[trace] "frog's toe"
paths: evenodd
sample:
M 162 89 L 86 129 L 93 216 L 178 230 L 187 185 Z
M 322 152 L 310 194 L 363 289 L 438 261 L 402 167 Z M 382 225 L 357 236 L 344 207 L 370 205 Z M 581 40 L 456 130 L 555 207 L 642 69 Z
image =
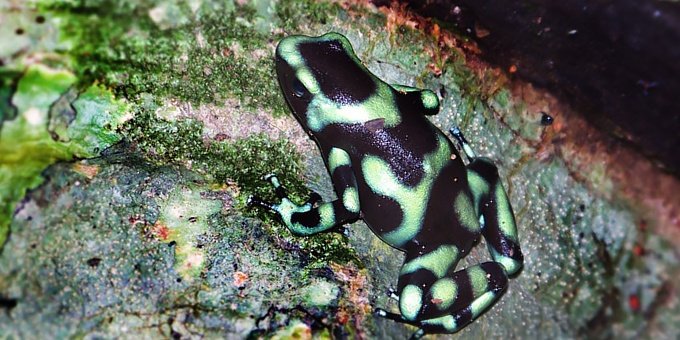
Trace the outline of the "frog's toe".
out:
M 451 134 L 458 142 L 462 148 L 464 152 L 470 161 L 472 161 L 476 156 L 468 141 L 467 141 L 462 132 L 458 126 L 453 126 L 449 131 Z
M 402 319 L 400 315 L 395 313 L 389 312 L 381 308 L 374 308 L 373 310 L 373 314 L 379 317 L 400 321 Z
M 261 178 L 266 181 L 267 181 L 276 188 L 280 187 L 281 185 L 276 174 L 272 173 L 265 175 Z
M 276 196 L 282 199 L 285 198 L 289 198 L 285 189 L 280 183 L 276 174 L 272 173 L 271 173 L 264 176 L 263 175 L 263 179 L 271 183 L 272 186 L 274 186 Z
M 458 126 L 454 126 L 449 130 L 450 134 L 454 136 L 459 142 L 459 143 L 463 145 L 469 143 L 464 136 L 462 132 Z
M 248 207 L 253 207 L 257 206 L 265 208 L 271 211 L 276 211 L 276 207 L 273 204 L 263 200 L 256 196 L 252 195 L 247 198 L 246 203 Z
M 391 299 L 397 302 L 399 301 L 399 297 L 396 292 L 396 291 L 393 287 L 389 287 L 386 292 L 387 296 Z
M 410 324 L 416 326 L 420 326 L 420 323 L 417 321 L 413 321 L 407 320 L 400 314 L 387 311 L 385 309 L 379 308 L 374 308 L 373 313 L 375 315 L 384 318 L 392 320 L 397 322 Z
M 322 201 L 322 197 L 317 192 L 313 191 L 312 191 L 309 196 L 309 197 L 305 203 L 306 204 L 313 206 L 317 203 L 321 201 Z
M 409 324 L 420 328 L 409 338 L 411 339 L 419 339 L 421 338 L 426 334 L 420 322 L 416 321 L 411 321 L 404 319 L 402 315 L 400 314 L 389 312 L 381 308 L 374 308 L 373 313 L 376 316 L 392 320 L 397 322 Z
M 419 328 L 416 332 L 415 331 L 409 339 L 412 340 L 420 339 L 425 335 L 425 331 L 421 328 Z

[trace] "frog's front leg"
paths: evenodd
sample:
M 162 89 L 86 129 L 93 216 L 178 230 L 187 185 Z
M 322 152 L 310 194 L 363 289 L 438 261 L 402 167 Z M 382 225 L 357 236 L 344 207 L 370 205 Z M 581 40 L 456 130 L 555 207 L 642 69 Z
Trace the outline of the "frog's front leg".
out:
M 517 229 L 513 211 L 499 176 L 497 168 L 488 158 L 476 157 L 471 147 L 458 128 L 452 128 L 451 133 L 458 141 L 470 161 L 467 167 L 467 177 L 473 196 L 477 213 L 480 218 L 480 224 L 482 228 L 482 234 L 487 242 L 493 260 L 502 264 L 508 275 L 514 275 L 520 270 L 523 264 L 523 256 L 519 244 Z
M 347 153 L 341 149 L 333 148 L 330 152 L 328 161 L 332 179 L 337 193 L 340 198 L 334 201 L 318 203 L 321 199 L 318 194 L 313 193 L 305 204 L 299 206 L 290 200 L 285 190 L 275 175 L 269 175 L 264 178 L 274 186 L 276 195 L 282 200 L 279 204 L 275 204 L 263 201 L 255 196 L 248 199 L 248 204 L 261 206 L 277 213 L 292 233 L 299 235 L 311 235 L 328 230 L 338 225 L 344 224 L 359 217 L 359 205 L 358 190 L 356 182 Z
M 397 97 L 397 104 L 402 112 L 416 112 L 428 115 L 436 115 L 439 111 L 440 102 L 437 96 L 432 90 L 426 90 L 408 86 L 396 84 L 391 85 L 399 94 Z

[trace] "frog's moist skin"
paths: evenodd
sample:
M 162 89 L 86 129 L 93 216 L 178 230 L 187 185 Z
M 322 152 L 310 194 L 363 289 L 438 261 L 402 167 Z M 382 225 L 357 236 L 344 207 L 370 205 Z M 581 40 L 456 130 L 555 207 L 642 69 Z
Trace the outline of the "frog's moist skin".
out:
M 292 232 L 299 235 L 311 235 L 362 218 L 375 234 L 388 244 L 407 254 L 400 273 L 396 295 L 400 314 L 376 309 L 378 315 L 418 326 L 417 337 L 427 333 L 450 333 L 458 331 L 495 302 L 506 288 L 508 276 L 518 273 L 523 264 L 513 212 L 494 165 L 488 159 L 476 157 L 458 128 L 451 131 L 469 159 L 467 167 L 450 140 L 424 116 L 439 112 L 439 99 L 432 91 L 385 83 L 368 71 L 356 56 L 348 40 L 340 34 L 330 32 L 320 37 L 290 36 L 280 42 L 276 51 L 276 67 L 279 83 L 288 104 L 298 121 L 318 145 L 328 168 L 338 200 L 323 203 L 315 193 L 303 206 L 291 202 L 275 176 L 267 176 L 282 201 L 276 205 L 252 197 L 249 203 L 263 206 L 277 213 Z M 493 261 L 454 271 L 458 262 L 478 240 L 481 234 L 486 239 Z

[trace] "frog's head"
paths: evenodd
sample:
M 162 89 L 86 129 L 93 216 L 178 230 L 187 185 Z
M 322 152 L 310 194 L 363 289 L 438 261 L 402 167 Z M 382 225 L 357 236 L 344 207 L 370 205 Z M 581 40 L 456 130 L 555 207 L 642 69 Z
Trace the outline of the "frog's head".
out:
M 343 36 L 337 33 L 328 33 L 320 37 L 296 36 L 290 36 L 283 39 L 279 44 L 276 51 L 276 69 L 279 83 L 288 104 L 296 117 L 307 131 L 318 131 L 318 126 L 316 122 L 326 121 L 330 115 L 347 106 L 359 104 L 375 93 L 379 81 L 364 67 L 356 56 L 349 41 Z

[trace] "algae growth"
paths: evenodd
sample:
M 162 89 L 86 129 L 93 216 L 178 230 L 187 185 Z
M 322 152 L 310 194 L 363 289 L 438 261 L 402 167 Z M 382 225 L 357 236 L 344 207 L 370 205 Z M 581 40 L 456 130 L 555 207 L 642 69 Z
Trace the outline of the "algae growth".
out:
M 50 124 L 50 108 L 68 89 L 75 81 L 75 76 L 68 71 L 51 69 L 40 64 L 28 68 L 19 81 L 12 97 L 11 102 L 17 113 L 13 119 L 7 119 L 2 125 L 0 132 L 0 206 L 0 245 L 4 244 L 15 206 L 24 196 L 27 190 L 37 186 L 44 180 L 40 174 L 47 166 L 59 161 L 67 161 L 75 157 L 82 158 L 91 157 L 120 140 L 121 136 L 114 131 L 125 118 L 127 106 L 114 98 L 110 92 L 97 86 L 90 87 L 71 103 L 77 115 L 64 131 L 49 131 L 46 127 Z
M 177 188 L 169 193 L 167 199 L 162 201 L 158 219 L 153 226 L 152 232 L 161 241 L 175 244 L 175 259 L 177 263 L 175 269 L 185 280 L 194 280 L 205 268 L 207 260 L 206 253 L 194 242 L 199 236 L 208 232 L 208 220 L 210 215 L 220 212 L 222 206 L 221 202 L 202 198 L 199 190 L 190 186 L 185 188 Z

